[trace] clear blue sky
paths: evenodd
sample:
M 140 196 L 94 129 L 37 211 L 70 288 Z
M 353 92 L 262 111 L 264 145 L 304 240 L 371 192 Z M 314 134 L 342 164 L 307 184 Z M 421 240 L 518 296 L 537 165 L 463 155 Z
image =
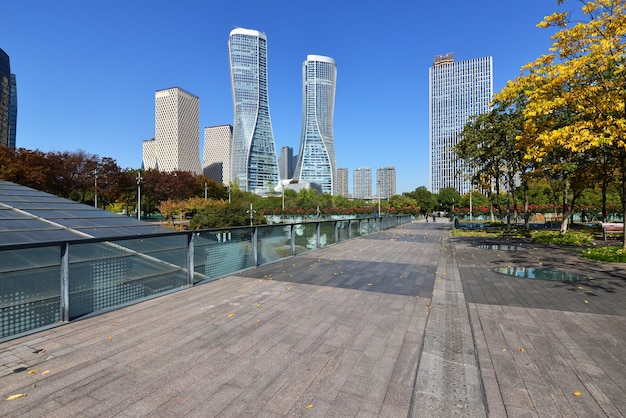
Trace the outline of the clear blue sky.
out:
M 397 193 L 411 191 L 420 186 L 428 186 L 428 71 L 434 56 L 454 52 L 456 61 L 491 55 L 493 59 L 495 93 L 518 74 L 521 66 L 548 51 L 551 31 L 534 26 L 545 16 L 557 10 L 574 10 L 580 5 L 572 0 L 557 8 L 557 0 L 504 0 L 427 2 L 411 0 L 364 1 L 346 0 L 319 0 L 312 2 L 282 0 L 176 0 L 13 0 L 3 2 L 0 15 L 0 47 L 10 56 L 12 72 L 17 75 L 18 97 L 17 147 L 46 151 L 82 151 L 115 159 L 122 168 L 141 167 L 141 142 L 154 136 L 154 90 L 178 86 L 200 97 L 200 127 L 233 123 L 233 109 L 229 74 L 227 41 L 229 33 L 236 26 L 264 31 L 268 38 L 269 101 L 276 147 L 291 146 L 297 153 L 301 127 L 301 65 L 308 54 L 328 55 L 336 60 L 338 71 L 335 116 L 335 138 L 338 167 L 349 167 L 351 193 L 353 169 L 370 166 L 373 171 L 382 166 L 395 165 L 397 172 Z

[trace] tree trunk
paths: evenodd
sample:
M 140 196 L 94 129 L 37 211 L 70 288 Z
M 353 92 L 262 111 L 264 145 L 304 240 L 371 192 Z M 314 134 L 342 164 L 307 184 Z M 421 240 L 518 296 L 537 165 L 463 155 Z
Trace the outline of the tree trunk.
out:
M 569 183 L 567 180 L 564 182 L 562 206 L 562 221 L 560 230 L 560 234 L 563 235 L 567 232 L 570 213 L 571 212 L 569 208 L 568 201 L 568 195 Z
M 622 151 L 620 155 L 620 164 L 622 167 L 622 210 L 622 215 L 624 215 L 624 211 L 626 210 L 626 152 Z M 626 217 L 622 216 L 622 223 L 624 227 L 622 239 L 622 248 L 626 251 Z
M 528 228 L 529 224 L 530 213 L 528 208 L 529 204 L 528 189 L 529 191 L 528 181 L 524 180 L 523 183 L 524 205 L 524 224 L 525 228 Z

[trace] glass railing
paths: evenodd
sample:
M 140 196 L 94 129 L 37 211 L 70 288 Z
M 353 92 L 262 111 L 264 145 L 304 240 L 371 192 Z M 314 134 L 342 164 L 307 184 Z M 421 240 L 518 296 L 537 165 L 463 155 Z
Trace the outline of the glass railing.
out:
M 390 217 L 318 221 L 206 230 L 162 233 L 120 238 L 95 238 L 49 243 L 0 246 L 0 341 L 6 340 L 90 315 L 144 300 L 209 281 L 357 237 L 410 222 L 411 215 L 395 215 Z

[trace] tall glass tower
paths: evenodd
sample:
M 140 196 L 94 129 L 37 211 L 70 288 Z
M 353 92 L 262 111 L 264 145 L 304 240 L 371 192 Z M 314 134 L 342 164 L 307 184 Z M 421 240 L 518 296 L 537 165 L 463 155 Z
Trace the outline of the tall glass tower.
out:
M 16 138 L 17 106 L 17 92 L 15 75 L 11 73 L 9 56 L 0 48 L 0 145 L 15 148 Z
M 453 187 L 461 194 L 467 193 L 471 189 L 470 177 L 471 173 L 464 161 L 457 158 L 452 147 L 458 143 L 460 133 L 471 116 L 487 112 L 492 98 L 493 85 L 492 66 L 492 57 L 477 58 L 465 61 L 454 62 L 454 54 L 448 54 L 444 56 L 436 56 L 433 65 L 429 70 L 429 105 L 430 191 L 437 194 L 441 188 Z
M 270 193 L 279 183 L 277 158 L 269 110 L 267 64 L 267 38 L 265 34 L 255 30 L 236 28 L 229 33 L 229 45 L 230 69 L 234 109 L 234 117 L 231 159 L 231 181 L 238 184 L 240 189 L 262 195 Z
M 308 55 L 306 60 L 303 64 L 303 120 L 301 140 L 297 163 L 293 178 L 299 181 L 316 183 L 320 185 L 323 193 L 337 194 L 337 187 L 335 181 L 336 157 L 335 153 L 333 127 L 334 119 L 334 110 L 337 70 L 334 59 L 328 57 L 316 55 Z

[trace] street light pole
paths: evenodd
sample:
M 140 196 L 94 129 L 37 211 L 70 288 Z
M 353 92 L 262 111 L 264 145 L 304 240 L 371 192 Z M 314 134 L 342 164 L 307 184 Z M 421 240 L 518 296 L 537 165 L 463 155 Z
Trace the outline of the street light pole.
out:
M 98 177 L 97 170 L 94 170 L 94 191 L 95 195 L 94 202 L 94 207 L 98 208 L 98 201 L 97 203 L 98 196 L 97 191 L 98 193 L 97 187 L 97 183 Z
M 252 203 L 250 203 L 250 209 L 247 211 L 250 215 L 250 226 L 253 226 L 253 215 L 256 211 L 252 209 Z
M 230 205 L 231 202 L 231 187 L 229 184 L 228 189 L 228 201 Z
M 381 214 L 381 183 L 380 178 L 377 183 L 378 204 L 378 215 L 380 218 Z
M 141 186 L 140 186 L 142 178 L 140 173 L 138 173 L 137 178 L 136 177 L 138 191 L 137 196 L 138 196 L 137 213 L 137 219 L 140 220 L 141 218 Z
M 204 185 L 204 199 L 207 200 L 207 182 L 205 182 Z

